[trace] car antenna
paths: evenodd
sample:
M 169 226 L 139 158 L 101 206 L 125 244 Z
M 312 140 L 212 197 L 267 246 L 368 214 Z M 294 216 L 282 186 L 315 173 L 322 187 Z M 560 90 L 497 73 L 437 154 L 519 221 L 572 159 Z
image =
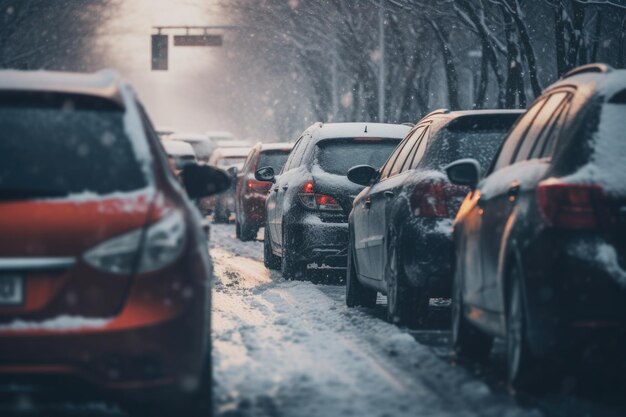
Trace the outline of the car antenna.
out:
M 366 124 L 365 126 L 364 133 L 368 133 L 368 128 Z

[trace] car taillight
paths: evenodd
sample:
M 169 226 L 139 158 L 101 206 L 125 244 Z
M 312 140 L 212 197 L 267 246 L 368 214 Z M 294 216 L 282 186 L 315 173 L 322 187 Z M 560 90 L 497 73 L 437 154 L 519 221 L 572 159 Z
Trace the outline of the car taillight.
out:
M 186 235 L 185 219 L 180 211 L 173 211 L 145 229 L 140 228 L 108 240 L 88 250 L 83 256 L 85 262 L 94 268 L 102 271 L 120 275 L 129 274 L 134 272 L 141 273 L 149 272 L 161 269 L 175 261 L 183 251 Z
M 246 184 L 247 184 L 247 188 L 248 190 L 260 193 L 267 193 L 271 187 L 272 183 L 266 181 L 248 180 Z
M 300 201 L 305 207 L 313 210 L 332 211 L 340 211 L 343 209 L 333 196 L 322 194 L 318 194 L 314 192 L 314 182 L 310 180 L 304 184 L 301 192 L 298 194 Z
M 468 188 L 451 184 L 444 180 L 431 180 L 419 182 L 414 188 L 410 200 L 411 211 L 415 216 L 441 218 L 449 218 L 454 216 L 459 204 L 452 204 L 461 199 L 468 193 Z
M 537 200 L 542 215 L 547 225 L 553 227 L 566 229 L 583 230 L 596 229 L 602 226 L 609 226 L 612 220 L 612 215 L 610 205 L 602 188 L 596 185 L 552 183 L 540 183 L 537 189 Z

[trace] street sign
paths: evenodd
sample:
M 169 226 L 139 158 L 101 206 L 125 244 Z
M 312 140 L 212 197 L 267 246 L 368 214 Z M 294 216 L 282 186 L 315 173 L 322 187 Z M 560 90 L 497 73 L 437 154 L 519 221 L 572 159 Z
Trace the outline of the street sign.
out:
M 174 35 L 174 46 L 222 46 L 223 42 L 223 39 L 221 35 L 208 35 Z
M 152 70 L 157 70 L 168 71 L 168 35 L 155 34 L 151 36 L 152 40 Z

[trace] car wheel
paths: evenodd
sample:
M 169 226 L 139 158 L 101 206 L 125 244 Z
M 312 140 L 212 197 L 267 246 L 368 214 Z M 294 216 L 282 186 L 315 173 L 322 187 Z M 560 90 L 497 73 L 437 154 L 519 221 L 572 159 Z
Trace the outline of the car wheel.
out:
M 238 219 L 237 219 L 235 224 L 236 232 L 236 238 L 242 240 L 241 237 L 241 226 Z
M 258 230 L 251 228 L 246 225 L 245 221 L 243 221 L 240 225 L 239 234 L 240 232 L 240 240 L 243 241 L 249 241 L 253 240 L 256 236 L 258 232 Z
M 229 222 L 229 214 L 228 210 L 223 208 L 219 205 L 216 205 L 215 209 L 214 210 L 214 223 L 217 223 L 224 224 Z
M 281 266 L 281 258 L 273 254 L 268 228 L 266 225 L 264 232 L 264 264 L 268 269 L 273 270 L 278 270 Z
M 527 390 L 542 390 L 548 387 L 549 375 L 542 367 L 529 349 L 527 338 L 527 323 L 521 273 L 516 265 L 510 269 L 508 282 L 506 318 L 507 375 L 510 388 L 514 390 L 520 389 Z
M 294 245 L 290 240 L 291 238 L 287 229 L 283 225 L 283 233 L 282 246 L 283 246 L 281 262 L 281 270 L 283 278 L 289 280 L 302 280 L 306 278 L 304 269 L 301 264 L 294 259 L 295 257 L 293 252 L 288 249 Z
M 387 284 L 387 316 L 389 322 L 406 326 L 412 328 L 419 327 L 425 319 L 428 312 L 429 300 L 429 295 L 410 285 L 406 276 L 403 261 L 397 249 L 397 245 L 394 238 L 390 243 L 389 253 L 390 255 L 385 270 L 385 277 Z
M 462 290 L 462 272 L 460 268 L 460 262 L 457 256 L 457 264 L 453 286 L 453 290 L 451 310 L 452 316 L 452 337 L 453 349 L 458 356 L 465 357 L 475 360 L 482 361 L 488 358 L 493 345 L 493 338 L 477 329 L 469 322 L 465 316 L 463 305 Z
M 346 305 L 349 307 L 354 307 L 361 306 L 371 308 L 376 307 L 377 291 L 366 287 L 358 281 L 356 270 L 354 264 L 354 254 L 352 244 L 349 242 L 346 277 Z

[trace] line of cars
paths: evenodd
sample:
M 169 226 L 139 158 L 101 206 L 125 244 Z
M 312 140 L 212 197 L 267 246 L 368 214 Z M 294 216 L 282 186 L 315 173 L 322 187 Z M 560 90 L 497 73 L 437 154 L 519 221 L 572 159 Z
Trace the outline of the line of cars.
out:
M 452 344 L 459 355 L 481 360 L 489 356 L 495 336 L 506 340 L 508 377 L 511 387 L 540 389 L 561 373 L 565 366 L 600 345 L 598 334 L 608 335 L 611 342 L 625 342 L 626 308 L 626 185 L 624 166 L 626 155 L 626 73 L 597 63 L 575 69 L 549 88 L 524 112 L 515 110 L 434 111 L 412 126 L 360 123 L 312 125 L 300 136 L 281 171 L 269 166 L 258 166 L 255 187 L 267 190 L 264 259 L 267 268 L 280 269 L 286 278 L 303 279 L 314 269 L 346 271 L 346 305 L 373 307 L 378 291 L 386 295 L 389 321 L 416 327 L 424 320 L 432 297 L 452 297 Z

